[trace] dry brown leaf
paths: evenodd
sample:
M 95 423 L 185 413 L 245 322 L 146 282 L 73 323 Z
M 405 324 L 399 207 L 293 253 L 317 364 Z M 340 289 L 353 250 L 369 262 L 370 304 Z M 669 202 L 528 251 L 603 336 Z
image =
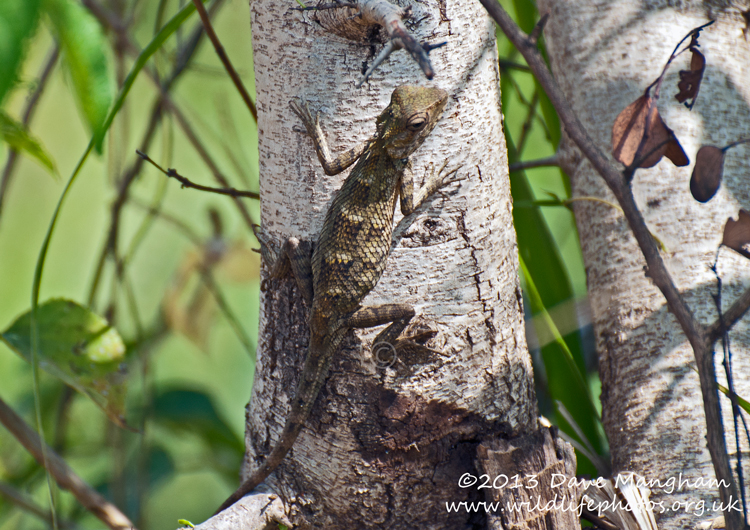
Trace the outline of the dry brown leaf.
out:
M 654 167 L 665 155 L 678 166 L 688 165 L 689 161 L 672 131 L 664 123 L 650 95 L 644 94 L 621 112 L 617 117 L 613 125 L 612 134 L 612 146 L 614 157 L 626 166 L 630 167 L 636 158 L 644 158 L 637 167 L 645 168 Z M 649 130 L 645 143 L 643 140 L 646 122 L 650 113 Z
M 682 167 L 689 165 L 689 159 L 682 148 L 673 131 L 665 126 L 669 135 L 671 136 L 671 140 L 666 144 L 666 150 L 664 154 L 668 159 L 672 161 L 675 166 Z
M 737 221 L 731 218 L 728 219 L 724 229 L 722 244 L 734 250 L 750 260 L 750 213 L 742 208 L 739 212 L 739 216 Z
M 171 285 L 165 292 L 162 302 L 162 308 L 166 324 L 170 330 L 184 335 L 204 352 L 209 353 L 209 335 L 218 313 L 218 306 L 210 290 L 201 278 L 202 271 L 212 271 L 233 282 L 246 283 L 258 279 L 260 272 L 260 256 L 241 243 L 228 243 L 222 239 L 211 238 L 204 246 L 187 253 L 175 275 Z
M 692 57 L 691 59 L 690 70 L 682 70 L 679 72 L 680 80 L 678 84 L 679 93 L 675 97 L 681 103 L 686 102 L 689 98 L 693 101 L 684 104 L 691 109 L 695 103 L 702 79 L 705 67 L 705 58 L 702 53 L 695 48 L 691 46 Z
M 690 182 L 690 190 L 693 197 L 698 201 L 704 203 L 710 200 L 716 193 L 721 183 L 723 172 L 724 154 L 723 150 L 714 146 L 707 145 L 700 148 L 696 156 L 696 161 Z
M 647 117 L 653 105 L 653 99 L 648 95 L 643 95 L 624 109 L 615 120 L 612 131 L 612 146 L 614 157 L 626 166 L 630 166 L 633 162 L 643 139 Z M 651 138 L 665 136 L 661 140 L 666 139 L 664 128 L 661 119 L 653 119 L 659 114 L 656 110 L 649 125 Z M 661 159 L 666 149 L 666 145 L 658 149 L 639 165 L 641 167 L 652 167 Z M 641 150 L 645 152 L 649 151 L 645 146 Z M 650 147 L 658 146 L 658 142 Z

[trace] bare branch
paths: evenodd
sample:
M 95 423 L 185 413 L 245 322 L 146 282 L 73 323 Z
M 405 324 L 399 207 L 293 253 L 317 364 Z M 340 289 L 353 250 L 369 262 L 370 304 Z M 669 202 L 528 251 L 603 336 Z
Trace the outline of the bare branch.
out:
M 545 26 L 549 18 L 549 13 L 544 13 L 535 25 L 532 31 L 528 37 L 529 41 L 533 44 L 537 44 L 539 37 L 541 36 Z
M 60 487 L 70 491 L 85 508 L 108 526 L 111 530 L 136 530 L 134 525 L 119 509 L 104 498 L 75 473 L 61 457 L 45 444 L 43 448 L 39 435 L 0 398 L 0 421 L 11 433 L 41 465 L 46 461 L 48 471 Z
M 531 72 L 528 66 L 510 60 L 504 59 L 498 59 L 498 65 L 500 69 L 513 69 L 525 72 Z
M 238 190 L 234 188 L 217 188 L 205 186 L 194 183 L 185 177 L 179 174 L 176 169 L 170 168 L 165 170 L 158 164 L 154 161 L 146 154 L 139 150 L 135 152 L 142 158 L 156 167 L 168 177 L 173 178 L 180 182 L 184 188 L 190 188 L 207 192 L 230 196 L 234 198 L 241 197 L 259 199 L 259 194 L 254 192 Z
M 200 16 L 207 35 L 211 41 L 222 63 L 253 117 L 256 123 L 258 118 L 256 106 L 250 97 L 242 81 L 231 63 L 212 26 L 208 14 L 203 5 L 201 0 L 192 0 Z
M 378 57 L 380 61 L 369 69 L 356 84 L 357 89 L 368 80 L 376 66 L 380 64 L 392 51 L 402 48 L 406 50 L 419 65 L 427 79 L 432 79 L 435 75 L 428 55 L 430 51 L 446 44 L 445 42 L 436 44 L 420 43 L 408 30 L 404 24 L 403 20 L 409 12 L 385 0 L 359 0 L 357 4 L 363 20 L 382 26 L 386 31 L 389 37 L 389 41 L 386 45 L 387 53 L 384 49 Z
M 537 90 L 535 90 L 527 109 L 527 114 L 522 126 L 522 127 L 516 147 L 517 152 L 519 156 L 523 153 L 528 136 L 532 126 L 533 121 L 536 116 L 539 102 L 539 94 Z

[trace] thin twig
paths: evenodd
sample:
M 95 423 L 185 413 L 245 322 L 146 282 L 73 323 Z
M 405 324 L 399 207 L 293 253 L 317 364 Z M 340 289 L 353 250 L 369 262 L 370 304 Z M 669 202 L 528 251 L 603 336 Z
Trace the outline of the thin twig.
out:
M 527 115 L 523 123 L 516 149 L 519 157 L 522 155 L 528 135 L 531 129 L 533 121 L 536 115 L 536 111 L 539 101 L 539 95 L 537 90 L 535 90 L 527 110 Z
M 742 450 L 740 442 L 739 420 L 741 413 L 734 387 L 734 376 L 732 364 L 732 354 L 730 344 L 729 332 L 723 321 L 722 308 L 722 291 L 723 283 L 717 269 L 717 260 L 712 264 L 711 269 L 714 274 L 717 281 L 717 291 L 714 296 L 714 300 L 716 305 L 719 321 L 723 331 L 721 339 L 723 355 L 723 365 L 727 382 L 727 394 L 730 400 L 732 410 L 735 439 L 736 457 L 737 461 L 735 469 L 740 487 L 739 488 L 743 509 L 743 515 L 747 520 L 747 502 L 745 494 L 742 461 Z
M 741 139 L 737 141 L 731 143 L 721 149 L 724 152 L 738 145 L 743 144 L 750 142 L 750 138 L 744 138 L 746 139 Z
M 549 18 L 549 13 L 544 13 L 535 25 L 528 37 L 529 42 L 534 45 L 536 45 L 538 41 Z
M 498 59 L 498 65 L 500 69 L 512 69 L 530 73 L 531 72 L 530 68 L 526 65 L 521 64 L 510 60 L 504 59 Z
M 156 167 L 167 176 L 175 179 L 181 183 L 183 188 L 190 188 L 207 192 L 230 196 L 234 198 L 243 197 L 255 199 L 260 199 L 259 194 L 255 192 L 239 190 L 232 188 L 217 188 L 205 186 L 194 183 L 185 177 L 179 174 L 173 167 L 166 170 L 154 161 L 146 154 L 139 150 L 135 152 L 142 158 Z
M 118 15 L 105 7 L 95 0 L 81 0 L 82 3 L 101 24 L 105 27 L 109 27 L 118 37 L 123 34 L 127 34 L 129 28 L 129 24 L 121 19 Z
M 225 52 L 225 51 L 212 27 L 209 16 L 204 7 L 201 0 L 192 0 L 201 19 L 207 35 L 211 41 L 217 54 L 253 117 L 256 123 L 258 118 L 256 106 L 250 97 L 241 79 L 234 68 Z
M 59 47 L 56 43 L 52 48 L 44 67 L 36 84 L 36 88 L 27 101 L 21 123 L 25 126 L 28 126 L 38 102 L 46 85 L 50 75 L 54 68 L 59 57 Z M 13 173 L 19 153 L 13 149 L 9 149 L 8 156 L 0 181 L 0 219 L 1 217 L 3 204 L 7 189 Z
M 723 322 L 727 329 L 731 329 L 736 322 L 746 314 L 750 308 L 750 289 L 748 289 L 737 299 L 723 315 Z M 718 319 L 706 329 L 706 333 L 710 342 L 713 343 L 721 337 L 723 330 L 720 319 Z
M 209 154 L 186 118 L 179 108 L 166 96 L 164 102 L 168 109 L 176 119 L 178 124 L 187 138 L 201 158 L 211 171 L 215 179 L 225 188 L 230 188 L 229 182 L 219 169 L 217 165 Z M 257 238 L 257 228 L 258 224 L 254 222 L 244 202 L 238 197 L 232 197 L 245 222 Z
M 513 75 L 506 75 L 505 80 L 509 82 L 513 88 L 519 100 L 525 107 L 532 107 L 532 101 L 527 100 L 524 94 Z M 547 138 L 551 137 L 549 129 L 545 120 L 535 111 L 533 115 L 540 123 L 544 130 Z M 516 152 L 520 157 L 520 151 L 517 146 Z M 537 94 L 535 88 L 533 100 Z
M 561 122 L 569 136 L 581 150 L 604 180 L 620 204 L 630 227 L 646 260 L 649 276 L 665 297 L 670 310 L 675 316 L 693 349 L 700 381 L 707 427 L 707 443 L 718 482 L 721 501 L 727 506 L 739 497 L 727 454 L 712 351 L 712 344 L 706 331 L 695 318 L 674 284 L 665 266 L 656 244 L 648 230 L 630 189 L 623 176 L 609 161 L 590 137 L 558 87 L 541 54 L 499 4 L 493 0 L 479 0 L 508 38 L 521 53 L 558 113 Z M 741 515 L 730 510 L 724 513 L 727 526 L 730 530 L 739 530 L 745 528 Z
M 136 158 L 133 164 L 123 175 L 118 182 L 117 196 L 110 209 L 110 224 L 106 242 L 99 256 L 88 298 L 88 306 L 93 308 L 98 290 L 100 279 L 108 256 L 118 263 L 117 251 L 119 232 L 119 222 L 122 211 L 129 198 L 129 189 L 142 167 L 144 161 L 140 158 Z M 152 107 L 149 121 L 140 144 L 140 150 L 148 151 L 162 117 L 162 99 L 164 94 L 168 93 L 174 83 L 185 70 L 196 50 L 204 31 L 202 25 L 196 27 L 190 37 L 183 46 L 179 49 L 176 62 L 170 74 L 160 86 L 160 96 Z M 212 10 L 218 9 L 223 0 L 217 0 L 211 6 Z
M 39 435 L 0 398 L 0 421 L 39 463 L 46 461 L 48 471 L 60 487 L 70 491 L 85 508 L 113 530 L 135 530 L 133 523 L 114 505 L 108 501 L 78 476 L 66 462 L 46 444 L 42 445 Z
M 517 162 L 509 165 L 509 172 L 513 172 L 542 167 L 559 167 L 559 155 L 556 153 L 548 157 L 534 160 L 524 161 Z
M 434 71 L 429 58 L 429 52 L 444 45 L 448 42 L 443 42 L 435 44 L 421 43 L 411 34 L 402 21 L 410 15 L 410 8 L 403 9 L 388 2 L 377 3 L 361 0 L 356 3 L 360 10 L 359 14 L 363 22 L 377 24 L 381 26 L 388 34 L 388 42 L 370 67 L 354 86 L 359 88 L 366 82 L 379 64 L 394 50 L 405 49 L 418 64 L 426 77 L 431 80 L 434 76 Z

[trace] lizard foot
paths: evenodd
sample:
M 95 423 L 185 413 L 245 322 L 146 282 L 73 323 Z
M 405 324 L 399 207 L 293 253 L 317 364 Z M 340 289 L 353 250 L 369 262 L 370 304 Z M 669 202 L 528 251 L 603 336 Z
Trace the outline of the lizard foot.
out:
M 304 100 L 300 98 L 295 98 L 290 101 L 290 106 L 293 112 L 300 118 L 304 125 L 308 136 L 315 138 L 323 135 L 319 122 L 319 111 L 314 114 L 310 111 L 308 103 Z
M 437 335 L 438 331 L 427 328 L 418 330 L 411 334 L 401 337 L 392 343 L 388 342 L 380 342 L 373 344 L 372 349 L 373 356 L 378 367 L 382 369 L 388 368 L 399 362 L 407 366 L 426 364 L 436 357 L 441 355 L 441 352 L 428 347 L 423 344 Z
M 442 189 L 448 185 L 468 179 L 468 174 L 460 177 L 458 171 L 463 167 L 463 163 L 450 169 L 447 169 L 449 162 L 447 158 L 437 172 L 436 172 L 433 164 L 431 162 L 426 171 L 427 176 L 425 180 L 436 193 L 440 194 L 443 198 L 447 198 L 444 191 Z

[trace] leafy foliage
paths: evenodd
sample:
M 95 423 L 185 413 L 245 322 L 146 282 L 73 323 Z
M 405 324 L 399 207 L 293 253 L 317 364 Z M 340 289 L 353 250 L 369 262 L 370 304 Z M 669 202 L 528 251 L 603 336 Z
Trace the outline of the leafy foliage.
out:
M 564 208 L 547 207 L 537 198 L 550 194 L 550 182 L 557 182 L 553 195 L 570 198 L 570 184 L 566 175 L 557 169 L 511 170 L 510 179 L 514 205 L 513 214 L 520 256 L 523 262 L 525 303 L 531 325 L 526 328 L 530 337 L 552 337 L 538 345 L 538 350 L 532 352 L 541 413 L 551 419 L 570 436 L 578 440 L 583 433 L 582 445 L 589 445 L 606 460 L 606 445 L 597 411 L 591 408 L 598 379 L 594 364 L 589 360 L 592 349 L 591 336 L 585 332 L 588 323 L 578 321 L 576 312 L 571 310 L 579 296 L 585 292 L 575 225 L 571 212 Z M 555 152 L 561 137 L 557 116 L 545 94 L 530 74 L 519 68 L 501 68 L 502 103 L 505 120 L 505 134 L 511 168 L 523 158 L 540 158 Z M 502 2 L 524 31 L 531 32 L 538 17 L 534 3 L 524 0 L 516 0 L 512 3 Z M 520 54 L 500 34 L 499 51 L 504 64 L 522 60 Z M 583 453 L 578 451 L 579 473 L 596 474 L 596 468 Z M 562 403 L 576 425 L 572 425 L 558 411 L 557 402 Z M 563 312 L 570 317 L 566 324 L 555 320 Z M 569 238 L 576 244 L 565 247 L 562 238 Z M 571 271 L 579 275 L 575 286 Z M 564 201 L 556 200 L 553 205 L 562 206 Z
M 45 0 L 45 7 L 50 21 L 62 49 L 66 67 L 72 81 L 76 97 L 91 132 L 101 136 L 107 112 L 113 100 L 113 92 L 109 62 L 106 52 L 108 46 L 100 26 L 92 14 L 79 3 L 69 0 Z M 101 142 L 96 145 L 97 152 L 101 153 Z
M 37 23 L 41 0 L 3 0 L 0 4 L 0 104 L 2 103 L 7 93 L 17 80 L 17 71 L 23 59 L 26 40 L 32 35 Z
M 252 380 L 252 365 L 246 352 L 255 353 L 247 333 L 248 309 L 235 316 L 236 294 L 225 298 L 220 285 L 226 280 L 250 283 L 257 292 L 258 256 L 230 243 L 220 231 L 207 238 L 202 235 L 206 218 L 188 217 L 195 228 L 181 224 L 165 210 L 163 179 L 149 177 L 137 185 L 120 162 L 132 163 L 135 146 L 127 133 L 111 144 L 104 180 L 101 167 L 92 168 L 98 185 L 81 187 L 87 193 L 104 182 L 115 184 L 111 196 L 76 203 L 75 193 L 66 201 L 77 204 L 68 215 L 74 218 L 108 206 L 123 180 L 134 183 L 122 222 L 117 220 L 113 231 L 123 230 L 121 240 L 103 251 L 103 268 L 111 259 L 113 275 L 104 270 L 100 281 L 93 267 L 80 266 L 102 244 L 95 238 L 107 229 L 99 220 L 88 224 L 85 241 L 71 239 L 64 226 L 50 246 L 60 207 L 77 177 L 92 174 L 85 166 L 88 154 L 102 143 L 110 128 L 118 135 L 162 118 L 161 112 L 143 104 L 184 73 L 203 84 L 205 69 L 192 74 L 187 68 L 197 48 L 200 25 L 192 3 L 170 13 L 172 6 L 151 4 L 135 12 L 132 6 L 119 6 L 129 13 L 114 10 L 114 3 L 102 2 L 92 7 L 72 0 L 49 0 L 24 4 L 35 8 L 30 35 L 40 14 L 59 43 L 69 93 L 44 91 L 40 100 L 53 99 L 55 111 L 73 99 L 92 140 L 88 147 L 74 143 L 83 133 L 78 122 L 42 129 L 23 126 L 16 121 L 22 97 L 4 98 L 11 102 L 0 110 L 2 132 L 8 145 L 38 159 L 46 168 L 54 168 L 52 155 L 41 144 L 50 145 L 62 164 L 69 163 L 69 152 L 81 157 L 60 199 L 53 223 L 49 225 L 33 289 L 38 298 L 47 249 L 60 244 L 79 267 L 63 274 L 63 281 L 78 281 L 92 271 L 90 294 L 62 287 L 78 300 L 89 298 L 88 304 L 57 299 L 37 306 L 34 325 L 31 310 L 17 316 L 27 306 L 28 296 L 8 296 L 8 289 L 21 276 L 14 270 L 18 249 L 9 245 L 9 236 L 19 236 L 26 246 L 36 247 L 41 235 L 35 223 L 26 234 L 12 216 L 18 208 L 0 211 L 0 225 L 17 228 L 0 232 L 0 289 L 3 336 L 0 347 L 0 383 L 5 399 L 15 396 L 14 407 L 27 412 L 30 403 L 38 399 L 47 440 L 67 459 L 75 460 L 89 471 L 85 476 L 144 528 L 164 527 L 165 513 L 174 525 L 170 502 L 146 511 L 150 498 L 188 473 L 207 470 L 220 477 L 228 493 L 239 469 L 244 446 L 237 432 L 242 408 Z M 205 363 L 215 372 L 230 361 L 237 375 L 223 368 L 243 384 L 238 394 L 236 381 L 229 392 L 239 397 L 231 409 L 234 421 L 231 425 L 220 417 L 227 408 L 227 385 L 218 385 L 213 394 L 199 392 L 178 377 L 168 386 L 153 377 L 154 366 L 161 366 L 178 349 L 169 337 L 170 329 L 160 308 L 181 309 L 179 290 L 169 293 L 169 274 L 147 292 L 130 284 L 173 266 L 166 262 L 149 267 L 138 260 L 154 256 L 152 229 L 155 224 L 171 228 L 157 237 L 161 245 L 171 237 L 184 246 L 184 236 L 203 260 L 195 264 L 189 285 L 211 309 L 213 353 L 217 340 L 226 342 L 226 322 L 242 338 L 225 345 Z M 0 478 L 11 488 L 39 493 L 47 489 L 38 466 L 18 458 L 25 454 L 8 450 L 16 445 L 0 428 Z M 47 514 L 47 507 L 23 513 L 0 492 L 0 530 L 29 525 L 35 514 Z M 55 377 L 43 377 L 37 392 L 32 392 L 28 372 L 16 366 L 8 347 L 27 360 L 32 357 L 34 329 L 38 334 L 36 354 L 40 366 Z M 250 173 L 255 162 L 237 154 L 249 142 L 241 135 L 231 145 L 221 144 L 240 172 Z M 225 492 L 218 489 L 215 500 L 200 494 L 197 503 L 179 509 L 194 518 L 206 517 Z M 171 121 L 146 136 L 164 141 L 165 157 L 192 150 L 181 146 L 175 151 Z M 21 211 L 37 211 L 37 219 L 49 218 L 49 198 L 61 191 L 51 187 L 33 190 L 33 197 L 45 199 Z M 76 524 L 88 518 L 85 511 L 65 500 L 56 506 L 59 520 Z M 150 75 L 167 80 L 163 86 L 144 84 L 136 102 L 130 91 L 145 67 Z M 18 178 L 17 186 L 8 189 L 3 178 L 0 195 L 10 189 L 9 203 L 20 200 L 29 179 Z M 213 113 L 208 128 L 222 129 L 237 113 Z M 65 269 L 57 262 L 44 286 L 60 293 L 59 273 Z M 117 19 L 123 32 L 110 41 L 102 27 Z M 43 30 L 31 57 L 36 61 L 50 37 Z M 114 97 L 112 72 L 131 73 L 120 82 L 118 98 Z M 126 413 L 130 425 L 138 427 L 139 433 L 111 428 L 110 419 L 123 427 Z M 14 72 L 23 61 L 24 39 L 19 36 Z M 9 90 L 18 83 L 19 75 L 3 75 Z M 23 76 L 33 76 L 37 68 L 31 63 L 22 67 Z M 191 363 L 172 360 L 172 366 L 189 371 Z M 99 297 L 99 285 L 110 280 L 112 288 Z M 205 378 L 206 369 L 196 368 L 189 378 Z M 12 2 L 0 4 L 0 15 L 7 17 Z M 23 291 L 29 288 L 26 272 L 18 283 Z M 221 213 L 234 232 L 232 217 L 225 209 Z M 244 35 L 238 48 L 249 50 L 248 39 Z M 139 54 L 139 40 L 145 35 L 147 44 Z M 150 307 L 148 320 L 142 318 L 142 307 Z M 59 380 L 81 392 L 65 391 Z M 92 404 L 102 408 L 111 418 L 98 414 Z M 190 33 L 172 37 L 184 25 Z M 158 432 L 158 439 L 147 435 L 144 428 Z M 157 30 L 149 36 L 157 10 Z M 126 344 L 129 374 L 124 373 Z M 218 409 L 213 404 L 224 390 Z M 147 64 L 159 53 L 157 64 Z M 187 345 L 188 356 L 197 353 Z M 106 320 L 123 332 L 121 336 Z M 80 253 L 81 245 L 92 248 Z M 240 278 L 233 271 L 242 267 Z
M 40 367 L 90 398 L 118 425 L 125 427 L 124 406 L 126 383 L 124 360 L 125 346 L 119 334 L 101 317 L 72 301 L 57 298 L 39 306 L 37 316 L 39 331 L 39 344 L 38 357 Z M 31 313 L 27 312 L 19 317 L 0 337 L 12 349 L 29 362 L 32 358 Z
M 48 171 L 57 177 L 57 170 L 55 164 L 50 155 L 41 144 L 22 124 L 17 122 L 0 109 L 0 136 L 10 147 L 19 152 L 24 152 L 34 158 L 48 170 Z

